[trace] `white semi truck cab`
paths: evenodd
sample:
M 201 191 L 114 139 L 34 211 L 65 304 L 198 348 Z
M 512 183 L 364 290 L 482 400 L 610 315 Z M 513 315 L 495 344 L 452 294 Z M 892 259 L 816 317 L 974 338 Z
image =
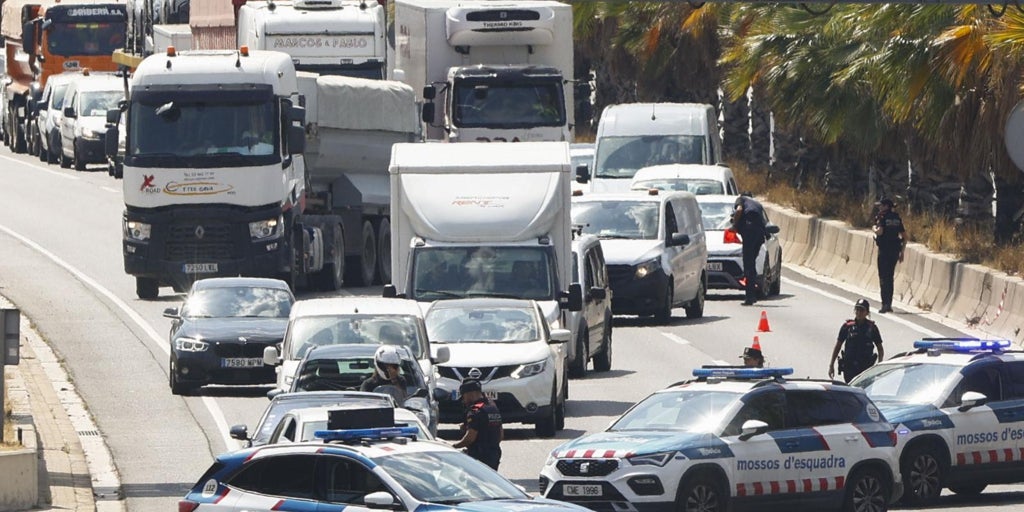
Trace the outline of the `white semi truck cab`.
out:
M 571 141 L 573 123 L 573 76 L 572 11 L 569 5 L 549 0 L 524 0 L 515 3 L 491 0 L 397 0 L 395 4 L 395 52 L 390 77 L 408 84 L 421 93 L 425 102 L 422 115 L 428 139 L 465 142 Z

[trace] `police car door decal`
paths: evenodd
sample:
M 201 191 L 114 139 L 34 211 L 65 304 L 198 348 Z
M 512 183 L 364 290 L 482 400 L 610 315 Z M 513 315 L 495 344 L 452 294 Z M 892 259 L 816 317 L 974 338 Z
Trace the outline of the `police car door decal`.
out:
M 1002 437 L 1005 427 L 1013 423 L 1003 424 L 997 417 L 989 403 L 973 407 L 965 411 L 959 411 L 960 399 L 968 392 L 976 392 L 985 395 L 989 402 L 998 406 L 1001 399 L 1000 376 L 997 368 L 990 366 L 986 367 L 965 368 L 963 380 L 954 390 L 950 400 L 955 405 L 942 409 L 953 420 L 954 428 L 951 448 L 953 466 L 968 470 L 978 465 L 1006 462 L 1007 454 L 1001 449 L 1007 446 Z

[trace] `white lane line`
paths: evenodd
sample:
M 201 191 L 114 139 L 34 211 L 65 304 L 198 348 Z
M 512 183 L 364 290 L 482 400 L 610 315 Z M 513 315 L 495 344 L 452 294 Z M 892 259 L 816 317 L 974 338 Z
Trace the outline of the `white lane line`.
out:
M 680 345 L 691 345 L 690 341 L 687 340 L 675 334 L 667 332 L 660 332 L 663 336 L 671 340 Z
M 104 186 L 100 186 L 101 189 L 105 191 L 117 194 L 121 194 L 122 190 L 113 188 L 111 187 Z
M 164 342 L 161 336 L 134 310 L 127 304 L 99 283 L 38 244 L 24 236 L 0 224 L 0 230 L 27 245 L 77 277 L 81 281 L 105 297 L 120 309 L 150 337 L 151 341 L 169 357 L 170 353 L 169 344 Z M 212 397 L 203 396 L 202 402 L 208 409 L 228 450 L 238 443 L 229 436 L 229 429 L 223 411 Z
M 842 297 L 812 286 L 800 283 L 788 278 L 783 278 L 787 285 L 790 285 L 805 289 L 841 303 L 849 305 L 850 299 Z M 886 315 L 885 319 L 898 323 L 923 334 L 928 337 L 943 337 L 940 333 L 935 332 L 902 318 L 898 315 Z
M 1 159 L 35 168 L 40 171 L 49 173 L 61 178 L 73 180 L 79 180 L 80 178 L 76 176 L 63 172 L 54 171 L 45 167 L 35 165 L 4 155 L 0 155 L 0 159 Z

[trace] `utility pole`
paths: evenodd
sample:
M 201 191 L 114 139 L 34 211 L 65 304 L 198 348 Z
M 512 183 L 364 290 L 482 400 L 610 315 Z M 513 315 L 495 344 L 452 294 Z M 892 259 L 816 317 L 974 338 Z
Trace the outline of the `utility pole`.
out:
M 16 309 L 0 309 L 0 397 L 5 396 L 5 382 L 4 369 L 5 365 L 18 365 L 19 361 L 20 347 L 19 325 L 20 321 L 20 311 Z M 0 410 L 0 443 L 4 442 L 4 423 L 6 415 L 6 410 Z

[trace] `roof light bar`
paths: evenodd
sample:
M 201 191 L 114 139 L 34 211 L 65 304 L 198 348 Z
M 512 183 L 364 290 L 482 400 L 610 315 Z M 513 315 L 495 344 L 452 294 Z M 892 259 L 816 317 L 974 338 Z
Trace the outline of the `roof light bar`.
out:
M 360 429 L 336 430 L 319 430 L 314 433 L 314 437 L 328 441 L 353 441 L 366 439 L 375 440 L 382 440 L 397 437 L 414 437 L 418 435 L 418 429 L 415 427 L 391 427 Z
M 742 379 L 760 379 L 780 377 L 793 374 L 794 370 L 791 368 L 755 368 L 725 367 L 705 367 L 693 369 L 693 376 L 698 378 L 703 377 L 733 378 Z
M 915 341 L 913 345 L 915 349 L 938 350 L 947 350 L 959 352 L 1000 351 L 1007 349 L 1011 346 L 1011 341 L 1004 339 L 953 338 L 925 338 L 921 340 Z

